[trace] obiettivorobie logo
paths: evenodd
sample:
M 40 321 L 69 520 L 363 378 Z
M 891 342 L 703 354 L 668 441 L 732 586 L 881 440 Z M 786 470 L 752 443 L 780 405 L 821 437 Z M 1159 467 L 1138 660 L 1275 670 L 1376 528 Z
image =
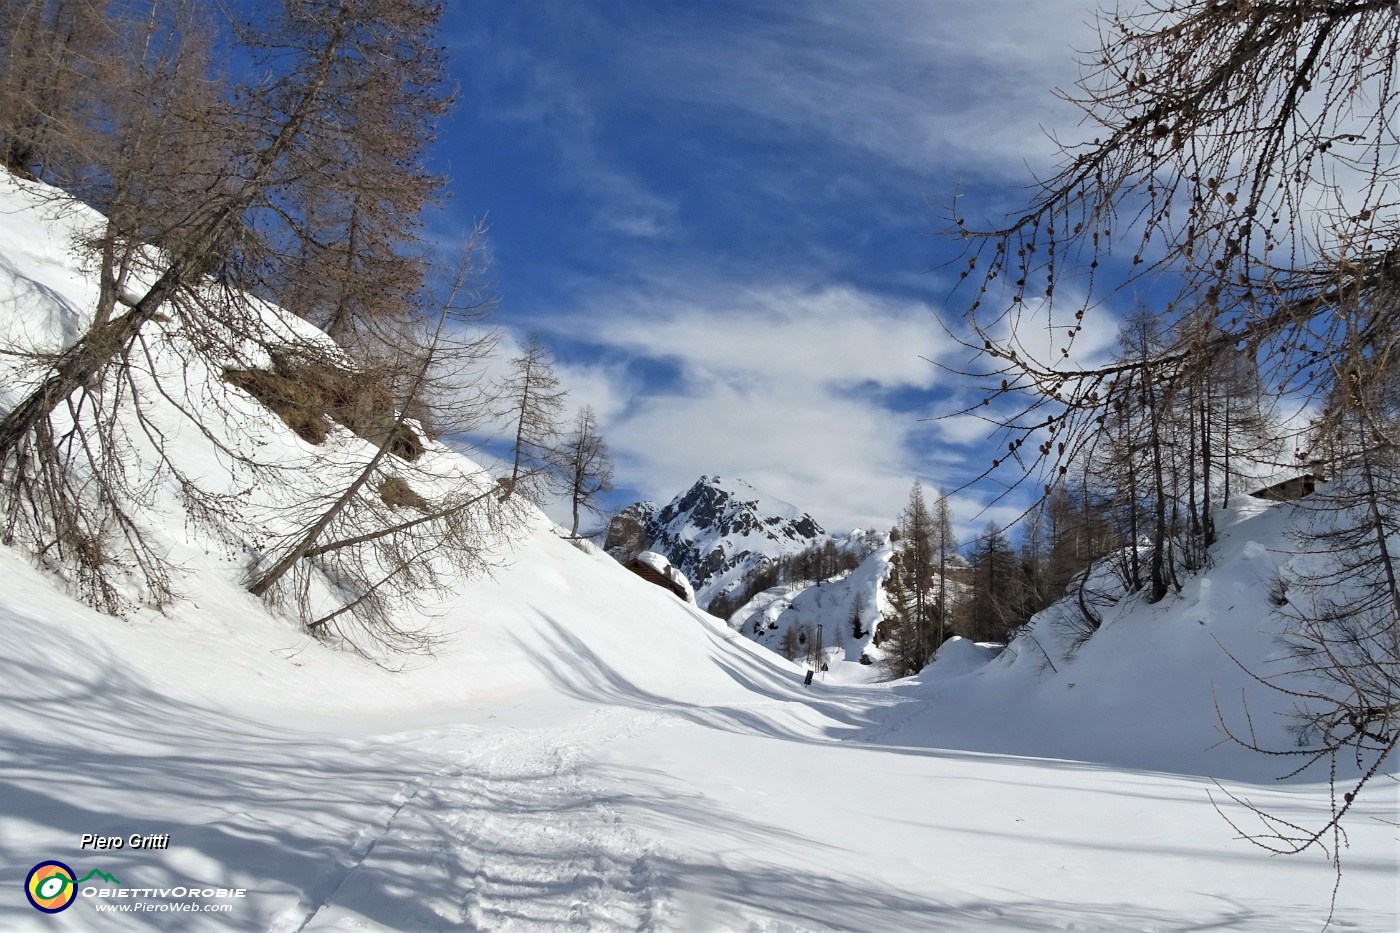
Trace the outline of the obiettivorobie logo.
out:
M 30 905 L 40 912 L 54 914 L 64 911 L 80 898 L 89 902 L 96 912 L 231 912 L 234 901 L 247 897 L 247 889 L 195 883 L 163 887 L 126 884 L 107 872 L 95 868 L 80 877 L 68 864 L 50 858 L 35 865 L 25 878 L 25 892 Z
M 77 897 L 78 886 L 94 878 L 99 878 L 108 883 L 120 886 L 122 882 L 108 873 L 95 869 L 79 880 L 76 873 L 66 864 L 56 860 L 46 860 L 35 865 L 26 876 L 25 893 L 30 904 L 38 911 L 53 914 L 68 909 Z

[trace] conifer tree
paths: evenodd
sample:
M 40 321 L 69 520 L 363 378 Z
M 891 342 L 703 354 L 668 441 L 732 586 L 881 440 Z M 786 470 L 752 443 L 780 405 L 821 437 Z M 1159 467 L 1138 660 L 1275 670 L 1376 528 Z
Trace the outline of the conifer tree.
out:
M 105 67 L 111 64 L 109 40 L 112 33 L 112 15 L 107 3 L 96 0 L 8 0 L 0 6 L 0 164 L 19 174 L 43 178 L 69 174 L 88 158 L 93 136 L 88 126 L 102 100 L 103 82 L 111 78 Z
M 915 481 L 905 508 L 899 513 L 898 540 L 884 588 L 891 605 L 891 613 L 885 618 L 885 667 L 892 677 L 908 676 L 922 669 L 936 648 L 938 598 L 935 594 L 936 551 L 934 543 L 935 521 L 926 504 L 921 484 Z
M 561 388 L 548 353 L 537 335 L 530 334 L 522 345 L 520 355 L 510 360 L 511 374 L 497 386 L 496 393 L 508 417 L 514 438 L 511 476 L 503 481 L 504 495 L 509 496 L 521 490 L 520 484 L 525 481 L 531 491 L 538 491 L 538 482 L 530 482 L 542 477 L 549 461 L 550 452 L 558 440 L 560 429 L 559 421 L 567 392 Z
M 613 463 L 610 450 L 599 432 L 596 413 L 587 405 L 576 416 L 572 430 L 554 452 L 554 459 L 572 510 L 571 537 L 577 537 L 582 513 L 586 511 L 600 512 L 599 497 L 612 489 Z
M 1018 585 L 1015 555 L 1003 530 L 990 521 L 976 543 L 971 559 L 972 567 L 970 592 L 959 604 L 959 628 L 964 636 L 975 641 L 1005 641 L 1014 621 L 1014 607 Z
M 935 614 L 937 622 L 937 631 L 933 646 L 934 652 L 945 641 L 949 633 L 950 612 L 952 608 L 948 590 L 950 563 L 957 551 L 957 542 L 953 530 L 951 510 L 946 490 L 940 489 L 932 515 L 932 548 L 938 575 Z
M 164 445 L 166 429 L 147 420 L 147 395 L 161 394 L 236 466 L 262 484 L 282 483 L 286 474 L 210 431 L 208 400 L 180 396 L 192 387 L 161 383 L 150 357 L 155 341 L 212 371 L 289 362 L 291 372 L 317 373 L 346 390 L 343 407 L 373 410 L 358 430 L 380 450 L 339 489 L 321 489 L 291 508 L 308 521 L 279 552 L 261 555 L 270 567 L 317 565 L 351 601 L 344 608 L 393 605 L 392 595 L 423 589 L 425 555 L 449 541 L 472 550 L 471 565 L 487 535 L 467 506 L 473 495 L 465 490 L 410 521 L 369 493 L 382 486 L 386 433 L 404 430 L 405 405 L 421 405 L 449 358 L 469 371 L 483 342 L 449 354 L 434 331 L 415 234 L 420 210 L 440 184 L 421 163 L 437 119 L 450 103 L 434 34 L 440 9 L 428 0 L 294 0 L 264 5 L 257 21 L 211 27 L 209 19 L 229 11 L 192 0 L 25 0 L 5 7 L 6 16 L 69 10 L 104 14 L 103 80 L 86 87 L 101 104 L 99 117 L 65 129 L 63 157 L 17 154 L 13 144 L 53 147 L 55 125 L 29 134 L 23 115 L 49 106 L 42 94 L 0 117 L 8 159 L 40 167 L 50 179 L 78 185 L 69 194 L 103 210 L 106 227 L 87 244 L 101 287 L 87 327 L 63 347 L 14 358 L 25 393 L 0 421 L 0 467 L 5 539 L 68 571 L 92 604 L 119 612 L 123 591 L 156 605 L 169 593 L 168 568 L 151 550 L 139 518 L 158 478 L 132 475 L 133 449 L 154 460 L 196 520 L 231 513 L 237 506 L 213 495 L 171 462 Z M 296 336 L 256 301 L 269 298 L 336 331 L 356 352 L 353 363 L 325 341 Z M 232 57 L 251 65 L 217 81 L 208 63 Z M 280 574 L 254 565 L 255 587 L 269 594 Z M 0 95 L 30 94 L 8 73 Z M 377 516 L 377 527 L 345 527 L 351 516 Z M 22 50 L 11 33 L 0 40 L 9 59 Z M 376 609 L 363 618 L 370 626 L 388 617 Z M 299 610 L 309 627 L 327 620 Z M 121 574 L 135 578 L 136 587 L 115 584 Z

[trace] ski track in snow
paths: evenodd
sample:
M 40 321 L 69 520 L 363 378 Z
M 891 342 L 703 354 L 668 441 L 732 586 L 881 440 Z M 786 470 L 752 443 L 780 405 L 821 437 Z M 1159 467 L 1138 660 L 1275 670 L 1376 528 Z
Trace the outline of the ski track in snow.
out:
M 906 728 L 914 721 L 930 711 L 933 707 L 929 704 L 919 702 L 906 698 L 901 698 L 874 713 L 874 720 L 872 724 L 845 741 L 875 745 L 886 744 L 887 739 Z
M 269 933 L 302 933 L 315 918 L 320 910 L 335 897 L 351 876 L 372 854 L 375 848 L 392 830 L 394 822 L 407 804 L 417 798 L 425 783 L 434 783 L 452 769 L 443 768 L 429 780 L 421 776 L 405 783 L 402 789 L 381 812 L 384 818 L 376 821 L 371 826 L 360 830 L 353 845 L 338 859 L 335 869 L 324 874 L 311 886 L 296 907 L 282 914 L 269 929 Z
M 405 784 L 329 870 L 313 884 L 299 903 L 276 918 L 268 933 L 368 929 L 379 923 L 416 930 L 650 930 L 665 926 L 666 907 L 648 862 L 655 845 L 628 827 L 610 804 L 618 792 L 587 774 L 588 753 L 619 739 L 634 737 L 656 726 L 663 717 L 642 710 L 594 710 L 583 724 L 473 736 L 485 741 L 457 752 L 458 761 Z M 416 913 L 387 918 L 375 910 L 382 892 L 416 899 Z

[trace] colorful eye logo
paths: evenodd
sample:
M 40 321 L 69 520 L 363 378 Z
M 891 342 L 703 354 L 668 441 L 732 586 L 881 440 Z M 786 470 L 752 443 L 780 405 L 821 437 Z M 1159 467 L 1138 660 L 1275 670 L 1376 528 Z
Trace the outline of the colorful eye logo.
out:
M 36 865 L 30 870 L 25 883 L 25 890 L 29 903 L 37 910 L 47 913 L 57 913 L 69 907 L 76 897 L 77 891 L 74 872 L 68 865 L 55 860 L 47 860 Z

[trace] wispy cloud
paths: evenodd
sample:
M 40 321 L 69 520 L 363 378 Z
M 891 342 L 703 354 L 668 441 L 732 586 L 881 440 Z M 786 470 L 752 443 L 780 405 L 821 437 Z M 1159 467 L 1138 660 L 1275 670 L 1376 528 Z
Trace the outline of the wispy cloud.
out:
M 747 130 L 767 136 L 796 132 L 849 148 L 917 173 L 960 171 L 1020 178 L 1027 164 L 1047 165 L 1057 151 L 1043 128 L 1075 122 L 1075 109 L 1052 96 L 1052 87 L 1071 85 L 1078 72 L 1069 48 L 1090 45 L 1089 16 L 1071 5 L 1036 2 L 889 2 L 877 4 L 826 3 L 742 6 L 701 23 L 635 24 L 643 40 L 623 44 L 619 67 L 636 76 L 652 76 L 646 87 L 717 121 L 748 117 Z
M 593 224 L 622 235 L 650 239 L 664 235 L 673 223 L 675 204 L 651 190 L 638 174 L 622 168 L 602 143 L 604 112 L 617 101 L 615 90 L 598 70 L 585 67 L 586 59 L 576 54 L 589 45 L 588 35 L 599 42 L 606 41 L 597 31 L 603 27 L 583 6 L 570 11 L 565 27 L 576 42 L 561 48 L 529 43 L 528 23 L 514 23 L 525 35 L 513 29 L 493 32 L 464 31 L 458 41 L 457 55 L 479 57 L 487 64 L 479 73 L 491 79 L 470 90 L 469 105 L 479 109 L 477 116 L 508 126 L 509 132 L 530 135 L 553 154 L 553 166 L 546 183 L 565 187 L 589 206 Z M 489 138 L 477 144 L 491 146 Z
M 556 341 L 585 330 L 613 358 L 663 360 L 679 376 L 668 385 L 653 385 L 624 398 L 615 366 L 605 371 L 589 359 L 566 359 L 561 370 L 605 412 L 604 425 L 613 450 L 643 471 L 629 478 L 649 495 L 668 499 L 703 473 L 737 474 L 771 493 L 804 506 L 835 527 L 878 524 L 895 512 L 922 465 L 911 455 L 915 438 L 932 430 L 906 412 L 871 401 L 886 393 L 937 391 L 938 371 L 929 361 L 950 349 L 932 323 L 932 309 L 921 302 L 861 291 L 845 285 L 804 288 L 783 284 L 726 285 L 673 282 L 666 292 L 632 296 L 624 302 L 599 300 L 574 313 L 550 318 Z

